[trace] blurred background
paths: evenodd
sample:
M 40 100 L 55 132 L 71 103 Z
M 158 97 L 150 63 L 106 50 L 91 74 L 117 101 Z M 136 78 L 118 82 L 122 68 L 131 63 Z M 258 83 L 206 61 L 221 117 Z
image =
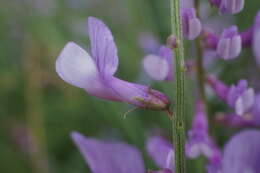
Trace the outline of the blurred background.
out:
M 92 137 L 111 140 L 121 140 L 138 147 L 143 153 L 147 168 L 156 168 L 145 152 L 145 143 L 148 136 L 154 133 L 159 133 L 170 138 L 171 128 L 171 123 L 164 113 L 142 110 L 133 111 L 123 118 L 124 113 L 133 108 L 126 104 L 109 102 L 94 98 L 82 90 L 69 85 L 60 79 L 55 71 L 55 61 L 64 45 L 69 41 L 73 41 L 85 48 L 89 48 L 89 42 L 87 32 L 87 16 L 94 16 L 103 20 L 112 31 L 119 51 L 120 63 L 117 76 L 128 81 L 149 85 L 165 93 L 172 98 L 174 94 L 174 83 L 160 82 L 153 82 L 143 71 L 141 62 L 143 57 L 149 53 L 154 53 L 152 48 L 164 43 L 170 32 L 170 13 L 169 0 L 34 0 L 1 0 L 0 13 L 0 144 L 0 173 L 72 173 L 90 172 L 79 152 L 70 139 L 70 133 L 75 130 Z M 259 88 L 260 84 L 257 80 L 260 74 L 250 49 L 242 52 L 241 56 L 233 61 L 225 62 L 218 60 L 208 69 L 208 73 L 217 73 L 226 83 L 230 84 L 241 78 L 248 79 L 255 89 Z M 237 15 L 216 17 L 218 13 L 215 9 L 211 9 L 207 1 L 202 2 L 203 23 L 221 30 L 225 26 L 237 24 L 241 32 L 252 24 L 255 14 L 260 7 L 260 3 L 256 0 L 246 1 L 245 10 Z M 194 75 L 187 78 L 188 85 L 187 102 L 187 130 L 192 120 L 194 98 L 196 94 Z M 235 131 L 228 128 L 219 127 L 217 124 L 214 131 L 220 145 L 224 143 L 227 137 Z M 225 110 L 224 106 L 218 99 L 212 98 L 210 102 L 211 113 Z M 192 172 L 199 172 L 203 169 L 199 160 L 189 161 L 188 166 Z M 194 58 L 194 46 L 192 42 L 186 42 L 186 59 Z

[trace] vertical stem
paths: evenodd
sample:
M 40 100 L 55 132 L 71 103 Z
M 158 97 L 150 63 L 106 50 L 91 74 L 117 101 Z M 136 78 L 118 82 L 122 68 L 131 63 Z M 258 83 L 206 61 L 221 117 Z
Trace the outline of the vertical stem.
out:
M 206 96 L 205 87 L 205 72 L 203 64 L 203 49 L 201 43 L 201 38 L 200 36 L 196 39 L 196 43 L 197 57 L 196 55 L 197 76 L 199 91 L 199 97 L 200 99 L 203 103 L 205 107 L 206 112 L 209 116 L 208 109 L 207 100 Z M 197 17 L 200 18 L 200 0 L 195 0 L 195 8 L 197 13 Z M 210 116 L 209 118 L 209 126 L 211 129 L 212 125 L 211 127 L 212 122 L 212 118 Z
M 185 78 L 184 53 L 184 49 L 182 29 L 180 9 L 180 0 L 171 0 L 171 16 L 172 34 L 176 35 L 177 42 L 177 46 L 174 50 L 175 54 L 175 69 L 176 91 L 176 100 L 177 98 L 176 107 L 176 113 L 174 114 L 173 121 L 173 139 L 175 154 L 175 172 L 178 173 L 185 173 L 185 125 L 184 121 L 185 117 L 185 94 L 184 92 L 185 88 L 185 84 L 184 82 Z
M 43 173 L 49 173 L 49 167 L 47 157 L 45 134 L 43 114 L 42 105 L 42 98 L 41 75 L 41 66 L 39 57 L 41 54 L 38 47 L 36 42 L 31 37 L 26 40 L 25 49 L 25 71 L 26 83 L 25 92 L 27 108 L 26 116 L 27 120 L 28 132 L 29 138 L 30 148 L 29 152 L 32 166 L 32 172 Z

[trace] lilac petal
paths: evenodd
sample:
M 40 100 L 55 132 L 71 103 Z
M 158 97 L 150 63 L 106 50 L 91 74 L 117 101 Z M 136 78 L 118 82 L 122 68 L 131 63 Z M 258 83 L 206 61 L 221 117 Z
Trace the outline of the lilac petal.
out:
M 169 48 L 164 46 L 161 46 L 159 50 L 159 56 L 167 61 L 168 66 L 169 70 L 167 76 L 165 80 L 170 81 L 174 80 L 173 79 L 173 64 L 174 66 L 173 62 L 174 56 L 172 49 Z
M 196 16 L 196 12 L 194 8 L 190 8 L 186 9 L 182 9 L 182 16 L 183 32 L 184 36 L 188 38 L 189 40 L 193 40 L 197 37 L 198 37 L 202 29 L 201 23 L 199 19 Z
M 231 107 L 235 107 L 235 104 L 240 95 L 242 95 L 247 89 L 248 84 L 246 80 L 240 80 L 237 85 L 238 86 L 233 85 L 230 87 L 227 97 L 227 102 Z
M 244 7 L 244 0 L 221 0 L 220 7 L 220 9 L 221 13 L 225 14 L 226 13 L 232 14 L 239 13 Z
M 169 72 L 169 68 L 167 60 L 161 58 L 161 57 L 154 55 L 149 55 L 145 57 L 143 61 L 143 65 L 145 70 L 148 74 L 150 76 L 154 79 L 159 81 L 164 80 L 165 80 Z
M 229 90 L 228 86 L 227 86 L 215 77 L 213 76 L 208 76 L 207 79 L 207 81 L 209 84 L 213 89 L 218 96 L 219 97 L 224 101 L 228 100 L 227 99 L 227 96 L 229 92 Z
M 96 18 L 92 17 L 88 17 L 88 28 L 91 45 L 91 50 L 92 56 L 96 63 L 98 69 L 101 74 L 105 76 L 107 75 L 111 76 L 112 75 L 116 72 L 118 65 L 117 47 L 116 46 L 111 32 L 107 26 L 100 20 Z
M 244 92 L 237 100 L 235 104 L 235 108 L 236 112 L 238 115 L 242 115 L 244 114 L 251 109 L 254 103 L 255 99 L 255 94 L 253 89 L 251 88 L 250 88 Z
M 258 93 L 255 97 L 255 101 L 253 107 L 252 105 L 252 109 L 251 112 L 254 117 L 254 121 L 255 125 L 258 125 L 259 127 L 260 123 L 260 94 Z
M 71 84 L 72 85 L 82 88 L 92 88 L 92 81 L 97 80 L 98 76 L 98 72 L 96 66 L 94 62 L 90 56 L 86 51 L 76 44 L 72 42 L 69 42 L 63 49 L 56 62 L 56 70 L 60 77 L 65 81 Z
M 230 141 L 226 144 L 224 148 L 223 163 L 223 173 L 244 173 L 246 172 L 255 173 L 259 172 L 260 168 L 260 131 L 254 130 L 246 130 L 232 137 Z
M 194 18 L 194 19 L 189 20 L 189 31 L 188 38 L 189 40 L 193 40 L 195 39 L 200 35 L 202 28 L 201 22 L 198 18 Z
M 239 34 L 238 35 L 237 27 L 235 26 L 233 26 L 229 28 L 224 30 L 221 36 L 217 45 L 217 52 L 223 59 L 227 60 L 236 58 L 240 53 L 242 48 L 242 40 Z
M 173 167 L 173 160 L 171 159 L 174 159 L 174 153 L 172 149 L 172 145 L 167 141 L 161 137 L 159 136 L 149 137 L 147 144 L 147 150 L 149 154 L 154 160 L 157 165 L 161 168 L 165 168 L 172 169 Z
M 77 132 L 72 132 L 71 136 L 74 142 L 80 151 L 83 156 L 85 160 L 89 165 L 93 173 L 145 173 L 144 163 L 139 152 L 135 147 L 122 143 L 108 143 L 100 141 L 95 139 L 89 138 L 84 137 L 84 136 Z
M 99 73 L 93 60 L 86 51 L 76 44 L 72 42 L 69 42 L 64 48 L 59 56 L 56 61 L 56 70 L 60 77 L 65 81 L 70 84 L 84 89 L 90 94 L 99 98 L 112 100 L 113 101 L 118 101 L 120 100 L 111 88 L 104 84 L 104 81 L 99 77 Z

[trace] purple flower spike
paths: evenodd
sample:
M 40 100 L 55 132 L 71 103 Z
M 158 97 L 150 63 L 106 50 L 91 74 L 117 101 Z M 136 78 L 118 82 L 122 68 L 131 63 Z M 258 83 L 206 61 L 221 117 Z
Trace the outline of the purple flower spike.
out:
M 182 9 L 182 17 L 183 31 L 184 35 L 187 39 L 192 40 L 196 39 L 200 34 L 202 29 L 202 26 L 200 20 L 197 18 L 195 9 L 193 8 L 188 8 L 186 9 Z
M 260 169 L 260 131 L 254 130 L 246 130 L 232 137 L 230 141 L 225 145 L 224 150 L 222 164 L 222 172 L 225 173 L 258 173 Z
M 144 58 L 143 63 L 144 68 L 148 75 L 152 77 L 155 80 L 162 81 L 160 80 L 165 80 L 169 81 L 173 80 L 173 57 L 173 52 L 171 49 L 164 46 L 162 46 L 159 51 L 159 55 L 149 55 Z
M 149 154 L 154 160 L 155 162 L 160 168 L 173 169 L 174 165 L 172 164 L 173 162 L 174 156 L 174 152 L 172 149 L 172 145 L 167 141 L 163 138 L 159 136 L 155 136 L 150 138 L 149 137 L 147 144 L 147 150 Z
M 231 28 L 225 29 L 224 30 L 221 36 L 217 45 L 217 52 L 219 56 L 226 60 L 232 59 L 236 58 L 240 54 L 242 47 L 242 41 L 240 36 L 238 32 L 238 30 L 236 26 L 232 26 Z
M 211 4 L 218 8 L 219 8 L 220 12 L 223 14 L 234 14 L 238 13 L 243 10 L 244 6 L 244 0 L 210 0 Z
M 77 132 L 72 132 L 71 136 L 74 142 L 79 149 L 84 158 L 89 165 L 90 168 L 93 173 L 145 173 L 144 164 L 141 155 L 138 150 L 134 147 L 126 144 L 117 142 L 118 143 L 108 143 L 104 142 L 94 139 L 85 137 Z
M 104 99 L 113 101 L 126 102 L 145 109 L 158 110 L 168 110 L 169 106 L 168 98 L 163 94 L 146 86 L 139 85 L 121 80 L 113 76 L 117 69 L 118 65 L 117 49 L 110 31 L 103 22 L 93 17 L 89 17 L 88 22 L 88 28 L 91 45 L 91 57 L 86 51 L 76 44 L 72 42 L 69 42 L 62 51 L 56 62 L 56 71 L 62 79 L 70 84 L 86 90 L 91 95 Z
M 219 163 L 221 159 L 221 153 L 219 149 L 217 147 L 214 142 L 208 134 L 208 121 L 206 117 L 204 107 L 201 101 L 197 103 L 195 119 L 193 121 L 192 128 L 188 133 L 189 138 L 188 139 L 186 146 L 186 153 L 188 157 L 192 158 L 196 158 L 200 156 L 201 155 L 203 155 L 209 159 L 210 163 L 210 164 L 214 165 L 215 164 L 219 164 Z
M 253 38 L 253 50 L 256 60 L 256 61 L 260 67 L 260 51 L 259 47 L 260 43 L 260 10 L 257 14 L 257 15 L 255 19 L 254 27 Z

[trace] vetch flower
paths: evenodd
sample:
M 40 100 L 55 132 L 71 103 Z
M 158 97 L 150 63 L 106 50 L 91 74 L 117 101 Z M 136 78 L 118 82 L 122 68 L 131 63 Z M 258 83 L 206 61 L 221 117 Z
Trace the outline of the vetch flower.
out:
M 244 0 L 210 0 L 211 4 L 218 8 L 219 8 L 220 12 L 223 14 L 234 14 L 238 13 L 243 10 L 244 6 Z
M 162 80 L 169 80 L 167 81 L 173 80 L 173 52 L 171 49 L 164 46 L 161 46 L 160 50 L 159 51 L 159 55 L 157 55 L 151 54 L 146 56 L 143 61 L 143 65 L 145 70 L 147 74 L 153 78 L 155 80 L 161 81 Z
M 169 101 L 165 95 L 146 86 L 132 83 L 113 77 L 118 67 L 118 62 L 117 49 L 111 32 L 103 22 L 93 17 L 89 17 L 88 22 L 88 28 L 91 46 L 91 57 L 86 51 L 76 44 L 72 42 L 69 42 L 62 51 L 56 62 L 56 71 L 63 80 L 70 84 L 85 89 L 89 94 L 99 98 L 113 101 L 124 102 L 135 105 L 135 106 L 146 109 L 167 111 L 169 107 Z
M 247 130 L 239 133 L 232 137 L 225 146 L 224 148 L 222 164 L 222 173 L 258 173 L 260 169 L 260 131 L 256 130 Z
M 182 8 L 182 13 L 181 11 L 182 16 L 183 32 L 184 35 L 187 39 L 192 40 L 196 39 L 199 35 L 201 33 L 202 27 L 201 23 L 199 19 L 196 15 L 196 10 L 193 8 Z
M 139 151 L 134 147 L 124 143 L 120 142 L 106 142 L 91 138 L 87 138 L 77 132 L 72 132 L 71 136 L 74 142 L 80 151 L 90 168 L 93 173 L 146 173 L 143 160 Z M 162 170 L 162 172 L 159 171 L 158 173 L 170 173 Z M 174 172 L 169 172 L 172 173 Z
M 219 56 L 226 60 L 233 59 L 237 57 L 240 53 L 242 48 L 242 41 L 240 35 L 238 34 L 238 30 L 236 26 L 232 26 L 232 27 L 225 29 L 224 30 L 222 33 L 217 45 L 217 49 L 216 49 Z
M 192 128 L 188 133 L 188 139 L 186 145 L 186 155 L 190 158 L 196 158 L 200 156 L 200 155 L 204 155 L 209 161 L 210 166 L 218 165 L 220 164 L 221 158 L 221 153 L 211 137 L 209 136 L 208 131 L 208 121 L 205 113 L 205 109 L 203 103 L 199 100 L 196 106 L 196 113 L 192 124 Z
M 231 107 L 235 109 L 235 111 L 238 115 L 242 115 L 250 111 L 250 110 L 253 106 L 255 102 L 255 93 L 253 88 L 248 88 L 248 84 L 246 80 L 240 80 L 237 85 L 232 85 L 229 87 L 214 77 L 212 76 L 208 76 L 207 80 L 208 82 L 219 97 L 224 101 Z

